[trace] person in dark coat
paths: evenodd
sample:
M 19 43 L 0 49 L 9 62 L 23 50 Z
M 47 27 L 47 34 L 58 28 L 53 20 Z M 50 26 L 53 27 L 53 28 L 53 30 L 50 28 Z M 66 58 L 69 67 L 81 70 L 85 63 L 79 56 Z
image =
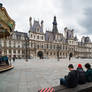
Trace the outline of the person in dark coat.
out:
M 72 53 L 70 53 L 69 56 L 69 61 L 70 61 L 72 57 Z
M 15 62 L 15 57 L 13 57 L 13 62 Z
M 85 65 L 86 70 L 87 68 L 86 74 L 86 78 L 87 82 L 92 82 L 92 69 L 90 64 L 88 63 L 86 64 Z
M 77 86 L 78 84 L 78 77 L 76 69 L 75 71 L 73 65 L 71 63 L 68 67 L 70 71 L 66 77 L 65 75 L 65 77 L 60 79 L 60 85 L 63 85 L 69 88 L 73 88 Z
M 85 84 L 86 82 L 86 75 L 84 70 L 83 69 L 81 64 L 78 64 L 77 70 L 79 79 L 78 82 L 80 84 Z

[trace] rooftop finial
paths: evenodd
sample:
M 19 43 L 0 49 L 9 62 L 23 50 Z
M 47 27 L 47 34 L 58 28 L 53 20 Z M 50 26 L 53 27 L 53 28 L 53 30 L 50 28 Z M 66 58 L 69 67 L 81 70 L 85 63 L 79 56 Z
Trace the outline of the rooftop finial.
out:
M 32 27 L 32 17 L 30 17 L 29 20 L 30 26 L 30 30 Z
M 54 16 L 54 21 L 56 21 L 56 16 Z
M 32 21 L 32 17 L 30 17 L 29 19 L 30 23 Z
M 42 19 L 41 24 L 43 24 L 43 20 Z
M 57 25 L 56 16 L 54 16 L 54 18 L 53 25 Z

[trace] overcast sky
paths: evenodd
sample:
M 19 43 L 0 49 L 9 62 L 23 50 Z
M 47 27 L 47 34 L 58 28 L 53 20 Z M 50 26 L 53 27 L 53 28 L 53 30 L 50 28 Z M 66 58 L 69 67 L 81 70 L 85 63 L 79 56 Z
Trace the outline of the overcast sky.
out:
M 32 17 L 32 21 L 37 20 L 39 20 L 39 23 L 42 19 L 44 22 L 44 31 L 46 31 L 46 29 L 52 30 L 52 26 L 53 18 L 55 15 L 57 18 L 58 28 L 59 32 L 63 32 L 64 27 L 66 27 L 66 26 L 71 29 L 73 29 L 75 30 L 75 34 L 79 36 L 77 37 L 81 37 L 82 35 L 89 36 L 92 38 L 92 0 L 0 0 L 1 3 L 3 3 L 3 6 L 7 9 L 8 13 L 12 19 L 14 19 L 16 23 L 16 28 L 14 29 L 20 31 L 24 32 L 28 32 L 29 28 L 29 19 L 30 15 Z

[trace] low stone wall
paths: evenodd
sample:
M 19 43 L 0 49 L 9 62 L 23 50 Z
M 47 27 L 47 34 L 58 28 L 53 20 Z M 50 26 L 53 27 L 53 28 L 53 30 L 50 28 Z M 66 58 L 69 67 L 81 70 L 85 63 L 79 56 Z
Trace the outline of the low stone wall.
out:
M 66 87 L 61 85 L 53 87 L 54 88 L 51 88 L 50 87 L 50 91 L 48 91 L 49 89 L 48 87 L 47 90 L 45 88 L 38 91 L 39 92 L 88 92 L 92 92 L 92 82 L 89 83 L 88 83 L 81 85 L 76 86 L 78 87 L 72 88 L 66 88 Z M 55 90 L 51 91 L 53 89 Z M 42 90 L 43 90 L 44 91 L 42 91 Z
M 92 82 L 88 83 L 81 85 L 76 86 L 78 87 L 72 88 L 67 88 L 61 85 L 61 86 L 54 87 L 55 91 L 56 92 L 92 92 Z

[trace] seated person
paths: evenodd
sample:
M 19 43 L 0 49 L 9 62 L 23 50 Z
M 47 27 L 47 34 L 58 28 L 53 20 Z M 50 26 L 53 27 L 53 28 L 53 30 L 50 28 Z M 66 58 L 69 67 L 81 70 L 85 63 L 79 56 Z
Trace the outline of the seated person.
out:
M 86 65 L 85 63 L 85 68 L 87 69 L 86 74 L 86 78 L 87 82 L 92 82 L 92 71 L 91 66 L 88 62 Z
M 85 71 L 83 69 L 81 64 L 78 64 L 77 70 L 78 72 L 78 78 L 79 76 L 78 80 L 79 78 L 78 83 L 81 84 L 85 84 L 86 82 L 86 78 Z
M 76 69 L 75 71 L 73 65 L 71 63 L 68 67 L 70 71 L 68 75 L 63 78 L 65 79 L 61 78 L 60 81 L 60 85 L 63 85 L 69 88 L 72 88 L 77 86 L 78 84 L 78 77 Z

